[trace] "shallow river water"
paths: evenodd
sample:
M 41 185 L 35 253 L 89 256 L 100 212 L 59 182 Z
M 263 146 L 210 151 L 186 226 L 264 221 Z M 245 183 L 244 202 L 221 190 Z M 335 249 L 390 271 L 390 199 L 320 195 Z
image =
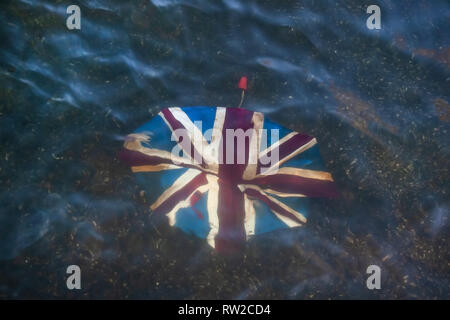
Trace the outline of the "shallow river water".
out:
M 450 140 L 450 7 L 447 1 L 375 1 L 381 8 L 381 30 L 370 30 L 366 27 L 367 5 L 355 0 L 327 1 L 197 0 L 77 1 L 81 9 L 81 30 L 67 30 L 66 23 L 68 1 L 24 0 L 0 3 L 0 298 L 109 298 L 168 299 L 200 298 L 217 299 L 418 298 L 450 298 L 449 230 Z M 324 161 L 342 195 L 336 200 L 312 200 L 309 221 L 305 227 L 268 233 L 249 240 L 241 252 L 232 256 L 219 255 L 202 240 L 186 234 L 149 214 L 149 203 L 129 168 L 117 158 L 125 136 L 168 106 L 236 106 L 241 96 L 236 84 L 242 75 L 248 76 L 249 85 L 243 107 L 260 112 L 288 128 L 317 137 Z M 66 267 L 75 263 L 82 269 L 82 291 L 66 289 Z M 381 267 L 381 290 L 366 289 L 366 267 L 373 264 Z

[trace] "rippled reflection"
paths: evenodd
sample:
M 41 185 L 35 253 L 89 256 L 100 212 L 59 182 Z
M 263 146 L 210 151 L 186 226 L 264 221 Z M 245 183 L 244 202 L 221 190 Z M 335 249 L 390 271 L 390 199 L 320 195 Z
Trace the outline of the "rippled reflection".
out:
M 402 2 L 378 1 L 382 14 L 382 30 L 367 30 L 365 5 L 358 1 L 247 1 L 233 0 L 209 1 L 160 0 L 128 2 L 108 0 L 79 1 L 82 13 L 82 30 L 69 31 L 65 26 L 66 4 L 42 0 L 3 1 L 1 6 L 0 96 L 0 274 L 0 297 L 67 297 L 68 293 L 52 276 L 71 264 L 79 264 L 83 271 L 88 297 L 97 298 L 420 298 L 449 298 L 449 280 L 447 259 L 449 227 L 449 89 L 449 7 L 446 1 L 419 1 L 406 5 Z M 217 256 L 204 242 L 167 227 L 167 221 L 148 212 L 149 203 L 128 168 L 118 161 L 116 154 L 122 144 L 123 137 L 167 106 L 205 105 L 238 106 L 240 94 L 235 85 L 243 74 L 250 79 L 244 107 L 263 112 L 286 127 L 318 137 L 323 158 L 342 192 L 340 200 L 314 202 L 309 225 L 304 228 L 271 233 L 249 241 L 243 253 L 232 257 Z M 377 263 L 383 270 L 383 290 L 374 293 L 365 289 L 366 266 Z

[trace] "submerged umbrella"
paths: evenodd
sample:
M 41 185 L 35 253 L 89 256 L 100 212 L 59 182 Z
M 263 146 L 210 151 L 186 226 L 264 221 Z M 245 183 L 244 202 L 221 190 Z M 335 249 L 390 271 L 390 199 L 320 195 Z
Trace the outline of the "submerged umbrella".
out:
M 126 137 L 120 156 L 138 176 L 139 181 L 146 189 L 146 194 L 153 197 L 150 208 L 154 213 L 167 215 L 170 225 L 178 227 L 186 232 L 205 239 L 220 252 L 235 247 L 252 236 L 277 229 L 301 226 L 307 222 L 307 211 L 305 201 L 307 197 L 333 197 L 337 195 L 332 176 L 324 170 L 315 138 L 308 135 L 291 131 L 265 118 L 263 114 L 240 108 L 208 107 L 164 108 L 158 115 Z

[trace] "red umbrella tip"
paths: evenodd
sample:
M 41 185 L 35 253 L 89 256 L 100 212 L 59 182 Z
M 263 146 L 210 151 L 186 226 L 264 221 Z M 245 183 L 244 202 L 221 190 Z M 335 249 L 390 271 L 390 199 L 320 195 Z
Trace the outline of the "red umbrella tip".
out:
M 247 90 L 247 77 L 243 76 L 240 79 L 238 86 L 239 88 L 243 90 Z

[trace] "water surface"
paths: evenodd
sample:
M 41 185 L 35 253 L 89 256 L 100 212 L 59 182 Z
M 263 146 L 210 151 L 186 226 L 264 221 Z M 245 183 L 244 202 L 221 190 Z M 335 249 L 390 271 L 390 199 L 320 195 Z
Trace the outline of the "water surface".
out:
M 450 9 L 447 1 L 377 1 L 382 13 L 382 30 L 366 29 L 366 5 L 354 0 L 287 1 L 239 0 L 203 1 L 165 0 L 139 1 L 78 1 L 82 14 L 81 30 L 66 29 L 66 7 L 71 4 L 65 1 L 21 0 L 1 3 L 0 103 L 0 298 L 225 298 L 232 299 L 269 298 L 304 299 L 327 298 L 449 298 L 449 208 L 450 36 Z M 288 128 L 315 136 L 326 164 L 343 195 L 338 200 L 313 200 L 308 226 L 259 236 L 248 242 L 241 253 L 232 257 L 218 256 L 204 241 L 170 228 L 164 220 L 150 217 L 147 201 L 129 168 L 117 159 L 125 136 L 167 106 L 207 105 L 236 106 L 241 96 L 235 85 L 242 75 L 249 77 L 249 87 L 243 107 L 262 112 Z M 71 291 L 66 289 L 66 266 L 77 263 L 82 269 L 82 291 Z M 366 289 L 366 267 L 375 263 L 382 268 L 382 290 Z

